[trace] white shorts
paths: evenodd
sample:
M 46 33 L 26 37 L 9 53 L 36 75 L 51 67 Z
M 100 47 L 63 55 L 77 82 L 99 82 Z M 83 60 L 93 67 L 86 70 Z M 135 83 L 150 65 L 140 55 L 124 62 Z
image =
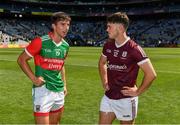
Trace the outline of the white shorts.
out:
M 105 95 L 104 95 L 101 101 L 100 107 L 100 111 L 105 112 L 113 112 L 118 120 L 125 121 L 129 121 L 134 119 L 134 117 L 135 119 L 137 115 L 138 101 L 138 97 L 126 98 L 121 99 L 117 100 L 110 99 Z
M 34 105 L 33 103 L 34 114 L 36 116 L 47 116 L 50 114 L 48 113 L 53 113 L 58 112 L 62 110 L 64 106 L 64 92 L 55 92 L 48 90 L 45 86 L 44 84 L 43 86 L 34 88 L 32 90 L 33 101 Z

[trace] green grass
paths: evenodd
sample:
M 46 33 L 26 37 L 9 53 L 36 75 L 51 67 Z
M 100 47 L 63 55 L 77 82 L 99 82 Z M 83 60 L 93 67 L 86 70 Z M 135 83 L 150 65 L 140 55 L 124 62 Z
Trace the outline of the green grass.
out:
M 68 94 L 66 98 L 65 106 L 65 110 L 62 121 L 63 124 L 97 124 L 98 122 L 99 103 L 103 95 L 103 91 L 98 73 L 97 65 L 99 57 L 101 53 L 102 48 L 88 47 L 71 47 L 68 57 L 66 61 L 66 74 L 67 80 Z M 139 103 L 138 116 L 136 120 L 136 124 L 180 124 L 180 101 L 179 97 L 180 93 L 179 89 L 180 69 L 180 49 L 176 48 L 145 48 L 146 53 L 150 58 L 157 72 L 158 76 L 150 88 L 144 94 L 139 97 Z M 16 62 L 18 56 L 22 51 L 22 49 L 0 49 L 0 124 L 33 124 L 34 122 L 33 118 L 31 90 L 32 84 L 31 82 L 24 74 L 20 69 Z M 138 79 L 138 83 L 139 85 L 142 78 L 142 72 L 140 72 Z M 29 63 L 33 66 L 33 60 Z M 117 119 L 114 124 L 118 123 Z

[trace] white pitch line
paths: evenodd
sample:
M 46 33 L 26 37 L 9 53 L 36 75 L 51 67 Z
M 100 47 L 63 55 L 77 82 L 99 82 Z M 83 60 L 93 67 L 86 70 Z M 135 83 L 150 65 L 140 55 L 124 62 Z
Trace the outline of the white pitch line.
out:
M 180 72 L 176 71 L 169 71 L 157 70 L 157 72 L 166 73 L 179 74 L 180 74 Z
M 97 68 L 98 66 L 91 65 L 79 64 L 66 64 L 64 65 L 76 66 L 89 67 L 93 67 Z
M 93 67 L 97 68 L 98 66 L 91 65 L 79 64 L 67 64 L 65 65 L 76 66 L 89 67 Z M 156 72 L 165 73 L 179 74 L 180 74 L 180 71 L 170 71 L 160 70 L 156 70 Z M 15 60 L 1 59 L 0 59 L 2 61 L 11 61 L 12 62 L 17 60 Z
M 6 61 L 15 62 L 16 60 L 3 59 L 0 59 L 0 61 Z
M 156 70 L 156 72 L 166 73 L 179 74 L 180 74 L 180 70 L 179 72 L 177 71 L 168 71 L 160 70 Z M 66 65 L 76 66 L 89 67 L 96 67 L 97 68 L 99 66 L 93 66 L 87 65 L 73 64 L 68 64 Z

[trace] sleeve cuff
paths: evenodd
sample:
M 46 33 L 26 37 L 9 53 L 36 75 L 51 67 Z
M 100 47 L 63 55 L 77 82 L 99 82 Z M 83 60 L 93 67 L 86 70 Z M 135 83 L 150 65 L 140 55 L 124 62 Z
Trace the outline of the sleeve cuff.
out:
M 108 57 L 102 53 L 101 55 L 104 57 Z
M 137 63 L 139 65 L 145 64 L 144 63 L 149 61 L 149 58 L 147 58 Z
M 33 57 L 27 50 L 25 47 L 25 51 L 28 56 Z

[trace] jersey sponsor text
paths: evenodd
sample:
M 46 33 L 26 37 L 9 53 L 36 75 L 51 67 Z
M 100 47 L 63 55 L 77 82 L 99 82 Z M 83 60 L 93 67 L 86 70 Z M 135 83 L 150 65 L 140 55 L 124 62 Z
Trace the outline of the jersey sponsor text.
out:
M 109 70 L 113 70 L 120 71 L 127 69 L 127 66 L 125 64 L 121 65 L 117 65 L 109 64 L 111 65 L 108 64 L 107 66 Z

